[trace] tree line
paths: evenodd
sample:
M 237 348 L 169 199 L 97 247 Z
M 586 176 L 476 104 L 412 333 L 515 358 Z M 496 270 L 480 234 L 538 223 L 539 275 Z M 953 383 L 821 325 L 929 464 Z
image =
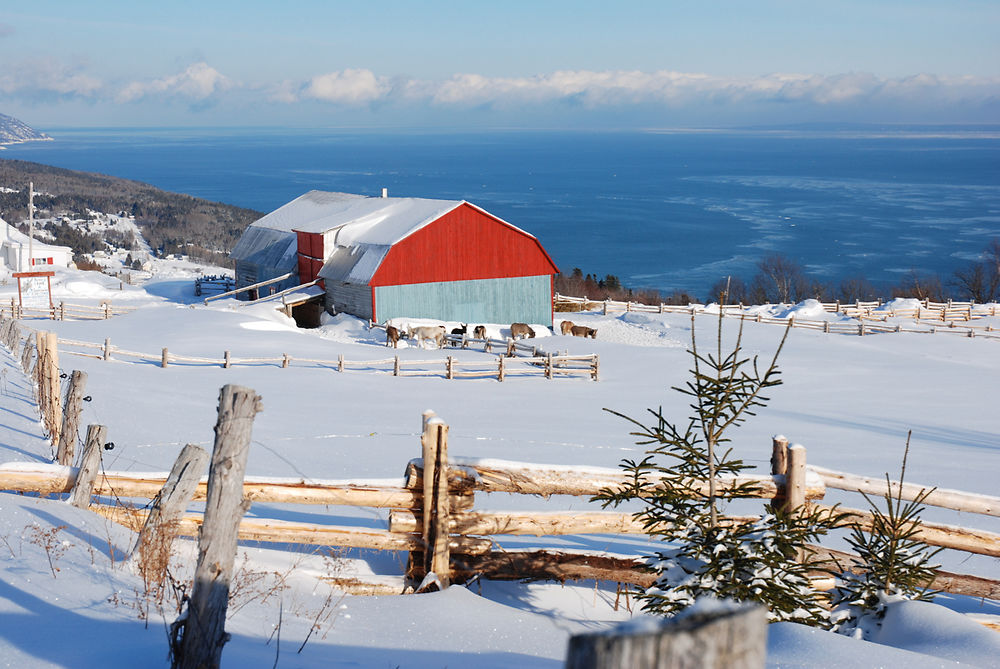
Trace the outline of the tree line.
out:
M 914 270 L 904 274 L 895 285 L 879 288 L 863 276 L 848 277 L 835 283 L 823 282 L 810 275 L 801 264 L 785 255 L 776 253 L 767 255 L 756 263 L 756 271 L 749 276 L 727 275 L 715 281 L 702 301 L 715 302 L 724 294 L 728 303 L 758 304 L 795 303 L 808 299 L 830 302 L 838 300 L 843 302 L 866 301 L 903 297 L 942 302 L 949 300 L 989 303 L 1000 300 L 1000 239 L 994 239 L 985 248 L 978 259 L 966 263 L 947 276 Z M 595 299 L 626 300 L 648 304 L 687 304 L 699 301 L 692 291 L 679 290 L 668 294 L 652 289 L 635 289 L 624 286 L 616 276 L 610 275 L 600 278 L 575 267 L 569 275 L 558 274 L 555 279 L 555 289 L 558 293 Z

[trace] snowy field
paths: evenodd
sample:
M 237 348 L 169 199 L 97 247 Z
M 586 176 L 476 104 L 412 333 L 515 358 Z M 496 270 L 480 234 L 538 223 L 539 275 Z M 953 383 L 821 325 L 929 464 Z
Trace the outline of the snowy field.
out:
M 264 409 L 255 420 L 248 475 L 321 479 L 400 478 L 407 461 L 418 456 L 421 413 L 431 408 L 450 425 L 450 455 L 605 468 L 641 454 L 624 421 L 602 410 L 606 407 L 637 417 L 656 406 L 677 420 L 689 414 L 685 397 L 669 389 L 686 381 L 691 320 L 685 315 L 568 313 L 569 319 L 599 330 L 596 341 L 548 334 L 535 342 L 545 351 L 600 355 L 600 381 L 513 376 L 504 381 L 406 377 L 314 367 L 170 365 L 61 356 L 60 368 L 89 373 L 83 423 L 106 424 L 115 447 L 103 455 L 105 469 L 139 471 L 167 471 L 185 442 L 211 447 L 219 388 L 228 382 L 252 387 L 262 396 Z M 429 595 L 363 597 L 338 594 L 316 578 L 325 575 L 355 575 L 391 581 L 402 573 L 405 555 L 367 551 L 285 552 L 247 547 L 237 561 L 242 569 L 242 599 L 236 599 L 227 628 L 233 635 L 222 656 L 228 666 L 325 667 L 560 667 L 570 634 L 599 629 L 632 616 L 604 584 L 557 585 L 482 582 Z M 772 391 L 770 404 L 731 435 L 737 455 L 767 473 L 772 435 L 779 433 L 807 447 L 809 463 L 859 474 L 897 477 L 908 430 L 913 430 L 907 481 L 996 495 L 1000 458 L 1000 427 L 996 415 L 1000 373 L 1000 340 L 903 333 L 856 337 L 793 329 L 780 362 L 784 384 Z M 165 625 L 175 614 L 153 610 L 140 621 L 142 581 L 119 562 L 133 533 L 58 500 L 0 494 L 0 664 L 15 667 L 167 666 Z M 153 261 L 152 278 L 142 286 L 120 285 L 117 279 L 91 272 L 59 271 L 53 283 L 54 300 L 96 305 L 103 299 L 138 309 L 106 321 L 24 321 L 31 327 L 56 331 L 61 338 L 102 342 L 137 351 L 194 356 L 273 357 L 283 354 L 307 358 L 369 360 L 388 357 L 383 333 L 350 316 L 327 317 L 319 330 L 301 330 L 269 304 L 249 307 L 225 298 L 204 307 L 192 288 L 195 274 L 220 271 L 180 261 Z M 892 609 L 876 645 L 783 622 L 769 627 L 769 667 L 869 666 L 1000 666 L 1000 636 L 965 615 L 1000 615 L 1000 602 L 941 595 L 938 605 L 908 602 Z M 26 380 L 9 352 L 0 353 L 0 462 L 49 463 L 51 457 Z M 254 505 L 248 515 L 385 529 L 386 511 L 271 505 Z M 543 547 L 636 554 L 655 550 L 655 545 L 636 537 L 499 538 L 502 548 Z M 477 497 L 477 509 L 597 509 L 580 498 Z M 1000 560 L 957 553 L 938 556 L 945 569 L 1000 579 Z M 746 351 L 768 357 L 782 336 L 780 326 L 746 324 Z M 479 350 L 421 350 L 412 344 L 397 350 L 402 359 L 493 359 Z M 1000 531 L 1000 519 L 928 509 L 924 518 Z M 713 341 L 714 317 L 697 318 L 700 341 Z M 181 540 L 181 562 L 193 565 L 195 546 Z M 16 283 L 0 286 L 0 303 L 16 295 Z M 770 306 L 767 313 L 788 315 L 789 310 Z M 1000 317 L 976 322 L 1000 327 Z

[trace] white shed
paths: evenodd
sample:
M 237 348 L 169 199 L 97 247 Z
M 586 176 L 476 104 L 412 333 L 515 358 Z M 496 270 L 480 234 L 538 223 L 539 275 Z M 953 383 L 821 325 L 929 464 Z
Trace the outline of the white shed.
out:
M 74 251 L 69 247 L 46 244 L 36 239 L 31 242 L 27 236 L 1 219 L 0 224 L 2 239 L 0 239 L 0 256 L 6 266 L 12 271 L 19 272 L 49 269 L 53 267 L 68 267 L 72 261 Z

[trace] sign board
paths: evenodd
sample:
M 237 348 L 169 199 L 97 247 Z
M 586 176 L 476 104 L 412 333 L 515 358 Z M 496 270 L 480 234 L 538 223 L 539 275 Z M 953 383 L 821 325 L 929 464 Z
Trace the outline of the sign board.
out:
M 31 308 L 50 309 L 52 305 L 51 292 L 51 278 L 55 273 L 51 271 L 38 271 L 34 272 L 21 272 L 12 274 L 18 281 L 19 302 L 22 309 L 26 307 Z

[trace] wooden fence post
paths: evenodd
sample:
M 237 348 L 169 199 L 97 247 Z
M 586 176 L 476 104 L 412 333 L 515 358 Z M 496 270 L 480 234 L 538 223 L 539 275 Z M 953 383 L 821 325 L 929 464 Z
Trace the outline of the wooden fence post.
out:
M 767 643 L 767 616 L 765 607 L 757 605 L 742 605 L 734 609 L 695 614 L 677 619 L 666 619 L 656 630 L 627 628 L 620 632 L 616 630 L 575 635 L 569 639 L 565 669 L 672 669 L 680 667 L 687 669 L 759 669 L 765 666 Z
M 780 476 L 785 477 L 787 472 L 788 458 L 788 440 L 782 435 L 775 435 L 772 439 L 772 452 L 770 460 L 770 471 L 773 476 Z M 774 511 L 778 511 L 784 508 L 785 501 L 787 493 L 787 485 L 783 486 L 779 485 L 777 494 L 775 499 L 767 506 Z
M 592 370 L 591 371 L 592 380 L 597 381 L 599 377 L 599 354 L 593 354 Z
M 446 378 L 451 381 L 454 377 L 453 372 L 454 359 L 453 356 L 449 355 L 446 360 Z
M 442 590 L 450 586 L 449 522 L 450 507 L 448 483 L 447 448 L 448 426 L 440 417 L 433 416 L 427 420 L 422 437 L 423 472 L 423 525 L 425 582 L 422 587 L 429 585 L 427 578 L 432 571 L 436 576 L 438 588 Z
M 171 667 L 177 669 L 218 668 L 220 664 L 222 649 L 229 637 L 224 630 L 230 582 L 236 553 L 239 523 L 249 503 L 243 499 L 243 484 L 254 416 L 261 410 L 261 398 L 251 389 L 231 384 L 221 388 L 213 451 L 208 479 L 204 522 L 199 532 L 199 553 L 192 592 L 187 609 L 170 625 Z
M 58 446 L 62 423 L 62 408 L 61 387 L 59 378 L 58 343 L 58 335 L 54 332 L 48 332 L 45 337 L 46 341 L 46 364 L 44 372 L 47 378 L 46 390 L 48 394 L 46 402 L 47 409 L 46 418 L 53 446 Z
M 167 347 L 163 347 L 161 353 L 161 368 L 167 368 L 168 366 L 169 355 Z
M 498 381 L 502 382 L 504 380 L 505 372 L 505 356 L 501 355 L 499 356 L 498 375 Z
M 103 355 L 103 360 L 107 361 L 111 359 L 111 342 L 110 338 L 106 338 L 104 344 L 102 353 Z
M 193 444 L 187 444 L 182 450 L 175 462 L 163 486 L 151 503 L 150 511 L 127 559 L 143 569 L 143 564 L 155 558 L 153 551 L 162 552 L 169 556 L 169 544 L 171 540 L 171 526 L 179 520 L 193 496 L 210 457 L 205 450 Z
M 30 338 L 25 340 L 21 354 L 21 367 L 25 374 L 27 374 L 32 361 L 32 352 L 35 351 Z
M 787 452 L 788 446 L 788 439 L 782 435 L 775 435 L 772 439 L 772 453 L 770 461 L 771 471 L 771 475 L 785 475 L 787 471 L 788 456 Z
M 288 368 L 290 359 L 287 353 L 283 353 L 282 361 L 281 366 L 283 368 Z
M 231 356 L 230 351 L 226 350 L 224 353 L 224 357 L 223 368 L 229 369 L 231 365 Z
M 399 376 L 400 368 L 400 360 L 398 354 L 394 356 L 393 367 L 393 376 Z
M 787 465 L 785 477 L 786 493 L 783 509 L 787 512 L 793 512 L 800 507 L 804 506 L 806 502 L 806 448 L 799 444 L 794 444 L 787 449 Z
M 35 331 L 35 347 L 37 354 L 32 376 L 34 381 L 34 385 L 37 390 L 37 395 L 40 413 L 43 418 L 47 415 L 47 409 L 46 405 L 47 395 L 45 391 L 45 377 L 43 372 L 46 364 L 46 342 L 45 333 L 41 331 Z
M 71 374 L 66 396 L 66 403 L 63 416 L 62 428 L 60 432 L 56 460 L 58 464 L 68 466 L 72 465 L 74 459 L 77 434 L 82 406 L 83 396 L 88 378 L 86 373 L 75 369 Z
M 545 378 L 550 379 L 552 378 L 552 354 L 551 352 L 547 354 L 545 361 Z
M 107 435 L 107 428 L 102 425 L 89 425 L 86 440 L 83 456 L 71 494 L 69 502 L 74 506 L 85 509 L 89 507 L 91 499 L 91 494 L 100 468 L 101 454 Z
M 345 367 L 344 358 L 343 354 L 339 354 L 338 357 L 338 372 L 343 372 Z

